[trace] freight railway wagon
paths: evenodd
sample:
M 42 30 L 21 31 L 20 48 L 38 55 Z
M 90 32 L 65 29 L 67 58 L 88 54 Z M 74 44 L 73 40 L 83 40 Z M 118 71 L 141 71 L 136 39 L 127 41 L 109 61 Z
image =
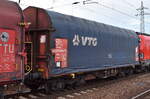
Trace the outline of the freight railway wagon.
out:
M 17 3 L 12 2 L 4 0 L 0 0 L 0 93 L 4 92 L 3 91 L 3 86 L 6 85 L 15 84 L 20 85 L 19 82 L 21 82 L 24 77 L 24 58 L 23 54 L 24 46 L 24 28 L 22 24 L 22 22 L 24 22 L 23 14 L 21 9 L 18 5 Z M 1 93 L 0 95 L 0 99 L 3 99 L 3 97 Z
M 5 0 L 1 0 L 0 3 L 0 85 L 6 85 L 10 83 L 14 83 L 14 82 L 22 80 L 24 75 L 24 70 L 23 51 L 24 37 L 23 39 L 24 34 L 24 30 L 21 24 L 23 21 L 24 23 L 23 14 L 21 8 L 19 7 L 17 3 L 11 2 Z
M 113 76 L 118 75 L 132 74 L 135 71 L 139 71 L 150 65 L 148 64 L 142 66 L 140 65 L 142 57 L 139 59 L 139 44 L 140 40 L 138 36 L 139 34 L 133 31 L 119 28 L 104 24 L 75 17 L 61 14 L 56 12 L 49 11 L 39 8 L 33 7 L 29 7 L 23 11 L 27 22 L 32 22 L 29 28 L 26 32 L 26 39 L 25 37 L 26 42 L 27 54 L 27 65 L 29 73 L 25 78 L 25 84 L 31 88 L 35 90 L 39 86 L 44 84 L 46 89 L 56 89 L 63 88 L 67 85 L 73 85 L 77 84 L 82 83 L 86 80 L 88 80 L 96 78 Z M 149 60 L 150 58 L 145 59 Z
M 124 75 L 131 74 L 134 72 L 146 71 L 149 70 L 150 58 L 150 36 L 146 34 L 142 34 L 129 30 L 123 29 L 100 23 L 58 13 L 34 7 L 29 7 L 22 12 L 20 8 L 16 3 L 4 0 L 5 1 L 1 0 L 0 3 L 0 99 L 4 98 L 3 97 L 3 86 L 8 85 L 15 84 L 20 89 L 23 82 L 27 86 L 35 90 L 39 87 L 44 85 L 47 92 L 50 89 L 59 89 L 63 88 L 67 85 L 78 85 L 83 83 L 87 80 L 98 78 L 103 78 L 111 76 Z M 30 23 L 32 24 L 25 31 L 24 27 L 29 25 L 27 24 Z M 26 19 L 24 21 L 23 12 Z M 4 88 L 9 89 L 10 87 Z M 23 22 L 26 21 L 27 23 Z

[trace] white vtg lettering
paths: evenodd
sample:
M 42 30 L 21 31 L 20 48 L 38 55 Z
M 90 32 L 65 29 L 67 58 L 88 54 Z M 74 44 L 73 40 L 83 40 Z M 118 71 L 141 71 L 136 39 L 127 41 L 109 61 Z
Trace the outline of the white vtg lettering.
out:
M 82 45 L 85 46 L 97 46 L 97 38 L 89 37 L 85 37 L 83 36 L 81 37 L 82 41 Z
M 81 36 L 81 40 L 80 38 L 79 35 L 75 35 L 73 39 L 73 45 L 75 46 L 76 45 L 77 47 L 80 43 L 80 39 L 81 41 L 81 44 L 84 46 L 95 46 L 93 47 L 97 46 L 98 42 L 97 43 L 97 38 L 91 37 L 89 37 Z M 79 44 L 76 44 L 77 43 Z

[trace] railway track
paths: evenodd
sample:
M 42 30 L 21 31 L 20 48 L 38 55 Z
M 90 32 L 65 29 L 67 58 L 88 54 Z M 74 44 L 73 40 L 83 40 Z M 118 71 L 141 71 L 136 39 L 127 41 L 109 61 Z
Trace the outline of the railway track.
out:
M 98 90 L 97 86 L 98 87 L 106 86 L 112 84 L 117 83 L 124 80 L 130 80 L 130 79 L 146 74 L 144 73 L 139 73 L 141 74 L 136 74 L 121 78 L 112 77 L 105 79 L 98 79 L 89 81 L 85 84 L 83 85 L 85 86 L 80 85 L 82 86 L 73 87 L 71 86 L 61 90 L 57 91 L 51 91 L 50 94 L 45 94 L 45 93 L 44 89 L 41 89 L 36 92 L 29 91 L 15 94 L 10 95 L 6 95 L 5 98 L 6 99 L 64 99 L 73 98 L 77 96 L 81 96 L 87 93 L 91 93 L 97 91 L 98 91 Z M 131 98 L 134 99 L 142 99 L 140 98 Z
M 46 94 L 40 92 L 36 93 L 28 92 L 30 93 L 19 94 L 11 96 L 7 96 L 3 99 L 36 99 L 41 98 L 46 96 Z
M 140 93 L 137 95 L 131 98 L 132 99 L 150 99 L 150 89 L 149 89 L 145 91 Z

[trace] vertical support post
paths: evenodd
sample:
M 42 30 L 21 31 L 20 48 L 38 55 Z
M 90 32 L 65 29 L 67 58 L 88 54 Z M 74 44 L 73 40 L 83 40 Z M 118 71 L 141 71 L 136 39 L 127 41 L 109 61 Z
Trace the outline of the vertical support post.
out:
M 140 16 L 140 31 L 141 33 L 145 33 L 145 23 L 144 16 L 146 15 L 150 15 L 149 13 L 145 13 L 144 10 L 149 8 L 144 7 L 143 2 L 142 0 L 141 2 L 141 7 L 136 10 L 141 12 L 139 13 L 141 14 L 137 14 L 136 16 Z
M 21 0 L 19 0 L 18 2 L 20 5 Z

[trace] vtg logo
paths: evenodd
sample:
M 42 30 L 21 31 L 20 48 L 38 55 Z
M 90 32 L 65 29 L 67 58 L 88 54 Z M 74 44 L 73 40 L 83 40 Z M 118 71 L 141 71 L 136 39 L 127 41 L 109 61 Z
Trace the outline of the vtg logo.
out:
M 98 44 L 97 39 L 98 38 L 91 37 L 81 36 L 81 37 L 78 35 L 74 35 L 73 41 L 72 41 L 74 46 L 79 46 L 81 44 L 83 46 L 95 46 L 93 47 L 97 46 L 97 42 Z

